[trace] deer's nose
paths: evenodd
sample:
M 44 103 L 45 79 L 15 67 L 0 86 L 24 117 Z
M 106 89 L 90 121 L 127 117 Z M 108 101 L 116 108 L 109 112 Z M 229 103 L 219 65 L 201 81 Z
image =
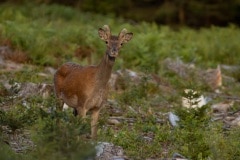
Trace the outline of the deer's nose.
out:
M 113 48 L 112 51 L 113 53 L 117 53 L 117 49 L 115 48 Z
M 112 56 L 116 57 L 118 54 L 118 50 L 115 48 L 113 48 L 111 52 L 111 56 Z

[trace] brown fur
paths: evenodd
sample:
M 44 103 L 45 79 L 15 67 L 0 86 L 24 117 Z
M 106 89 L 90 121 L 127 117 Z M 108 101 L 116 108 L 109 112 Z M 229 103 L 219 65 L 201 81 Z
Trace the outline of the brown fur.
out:
M 91 118 L 91 134 L 92 138 L 95 138 L 97 134 L 97 123 L 99 115 L 100 110 L 107 95 L 107 84 L 109 80 L 114 63 L 120 49 L 123 43 L 127 43 L 132 38 L 133 34 L 131 33 L 127 33 L 127 29 L 123 29 L 118 36 L 112 36 L 109 28 L 106 24 L 103 28 L 99 28 L 98 32 L 101 39 L 105 41 L 107 45 L 107 49 L 105 54 L 102 60 L 99 65 L 93 66 L 86 66 L 84 67 L 74 63 L 67 63 L 62 65 L 57 71 L 54 76 L 54 83 L 55 91 L 56 95 L 59 100 L 61 107 L 65 103 L 76 110 L 78 115 L 82 116 L 84 118 L 89 110 L 93 111 L 92 112 Z

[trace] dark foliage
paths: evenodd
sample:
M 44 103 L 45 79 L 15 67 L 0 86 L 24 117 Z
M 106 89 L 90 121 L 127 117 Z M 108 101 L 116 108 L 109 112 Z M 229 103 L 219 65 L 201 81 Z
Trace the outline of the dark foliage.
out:
M 184 0 L 166 0 L 162 1 L 154 0 L 138 0 L 140 1 L 132 0 L 115 0 L 114 3 L 110 0 L 94 1 L 96 0 L 70 0 L 66 1 L 62 0 L 35 0 L 35 2 L 40 3 L 44 3 L 51 4 L 56 3 L 60 4 L 74 7 L 86 11 L 94 12 L 104 14 L 113 14 L 116 16 L 120 16 L 125 18 L 130 19 L 136 22 L 144 20 L 145 21 L 155 22 L 159 24 L 165 24 L 173 26 L 189 26 L 197 28 L 200 27 L 208 27 L 212 25 L 222 26 L 226 26 L 232 23 L 239 25 L 240 23 L 240 0 L 231 0 L 227 1 L 221 0 L 211 0 L 205 1 L 194 0 L 190 1 Z M 4 0 L 0 2 L 21 3 L 25 3 L 25 0 Z

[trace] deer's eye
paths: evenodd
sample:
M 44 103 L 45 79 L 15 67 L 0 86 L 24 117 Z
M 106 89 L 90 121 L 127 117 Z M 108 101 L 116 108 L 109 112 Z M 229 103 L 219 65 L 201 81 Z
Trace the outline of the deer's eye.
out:
M 108 41 L 105 41 L 106 44 L 108 44 Z
M 123 44 L 124 43 L 119 44 L 122 46 Z

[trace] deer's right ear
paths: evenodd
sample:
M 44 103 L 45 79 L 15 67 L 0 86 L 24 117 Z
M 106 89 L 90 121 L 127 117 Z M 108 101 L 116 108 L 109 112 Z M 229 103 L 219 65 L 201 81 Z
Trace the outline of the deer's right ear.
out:
M 102 40 L 107 41 L 108 40 L 108 36 L 105 30 L 101 28 L 99 28 L 98 32 L 99 36 Z
M 104 25 L 103 28 L 99 28 L 98 32 L 101 39 L 107 42 L 111 36 L 111 32 L 109 26 L 108 25 Z

